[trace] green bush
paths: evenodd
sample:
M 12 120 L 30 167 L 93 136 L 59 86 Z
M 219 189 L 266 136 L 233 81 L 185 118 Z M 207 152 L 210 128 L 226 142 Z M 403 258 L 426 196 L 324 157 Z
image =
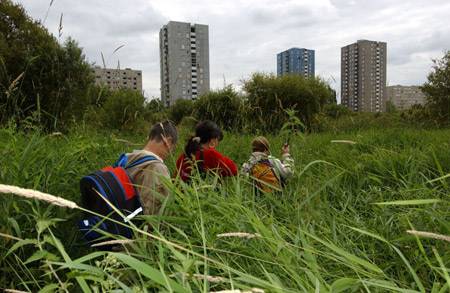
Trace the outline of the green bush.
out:
M 88 90 L 93 81 L 90 65 L 86 60 L 77 42 L 70 38 L 62 45 L 38 22 L 31 19 L 20 4 L 15 4 L 8 0 L 2 0 L 0 6 L 0 123 L 4 124 L 13 119 L 20 125 L 25 118 L 34 116 L 33 123 L 40 124 L 48 128 L 54 128 L 60 122 L 67 124 L 76 119 L 81 119 L 88 104 Z
M 147 132 L 150 128 L 151 123 L 156 114 L 152 116 L 152 112 L 144 107 L 144 103 L 145 99 L 143 95 L 136 91 L 126 88 L 112 91 L 104 89 L 103 93 L 105 101 L 102 106 L 91 105 L 91 106 L 86 113 L 85 118 L 88 124 L 101 129 L 107 129 L 121 131 L 133 131 L 138 133 Z
M 310 126 L 315 115 L 320 112 L 323 106 L 333 100 L 332 92 L 329 89 L 328 84 L 318 77 L 302 77 L 297 74 L 285 75 L 281 77 L 277 77 L 271 74 L 254 73 L 249 80 L 244 81 L 243 90 L 247 93 L 246 100 L 250 109 L 250 119 L 261 122 L 262 129 L 273 131 L 278 129 L 286 122 L 288 118 L 283 109 L 291 109 L 295 110 L 302 123 L 306 126 Z
M 194 108 L 194 104 L 192 101 L 183 99 L 178 99 L 174 105 L 169 109 L 168 115 L 171 121 L 172 121 L 176 124 L 178 124 L 182 121 L 183 117 L 187 117 L 191 116 Z
M 428 80 L 420 89 L 426 94 L 426 107 L 432 111 L 435 118 L 439 119 L 443 123 L 450 124 L 450 51 L 446 51 L 444 55 L 441 59 L 434 59 L 432 70 L 427 76 Z
M 245 107 L 242 99 L 236 91 L 230 85 L 222 89 L 215 91 L 211 91 L 200 97 L 194 104 L 194 110 L 193 115 L 198 121 L 209 120 L 213 121 L 226 130 L 230 130 L 239 128 L 247 118 L 244 112 Z

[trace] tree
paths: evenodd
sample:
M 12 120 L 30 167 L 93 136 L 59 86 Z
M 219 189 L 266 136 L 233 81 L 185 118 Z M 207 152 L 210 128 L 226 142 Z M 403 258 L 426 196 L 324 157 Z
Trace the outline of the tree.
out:
M 14 4 L 8 0 L 0 0 L 0 123 L 4 123 L 12 118 L 19 122 L 26 117 L 34 115 L 38 123 L 48 126 L 53 126 L 58 122 L 71 121 L 73 117 L 78 118 L 82 117 L 88 97 L 88 90 L 93 81 L 90 65 L 86 62 L 82 50 L 75 41 L 69 38 L 63 46 L 37 21 L 33 21 L 26 13 L 23 7 L 19 4 Z
M 182 121 L 183 117 L 192 115 L 193 107 L 193 103 L 191 100 L 187 100 L 183 99 L 179 98 L 181 99 L 177 99 L 175 104 L 170 107 L 169 114 L 170 119 L 176 124 L 178 124 Z
M 422 86 L 420 88 L 426 96 L 426 107 L 432 111 L 436 117 L 448 122 L 450 117 L 450 51 L 447 51 L 441 59 L 433 59 L 432 71 L 427 76 L 428 81 Z
M 397 112 L 397 108 L 396 107 L 392 101 L 386 101 L 386 112 L 389 113 L 395 113 Z
M 272 130 L 279 129 L 286 121 L 288 117 L 283 109 L 291 109 L 295 110 L 302 123 L 307 126 L 311 123 L 313 117 L 321 110 L 324 105 L 333 101 L 333 97 L 328 85 L 325 81 L 318 77 L 302 77 L 297 74 L 290 74 L 277 77 L 272 74 L 255 73 L 249 80 L 244 81 L 243 89 L 247 94 L 247 105 L 253 109 L 250 113 L 254 120 L 259 120 L 266 130 Z
M 211 91 L 201 96 L 194 104 L 194 115 L 199 121 L 208 120 L 214 121 L 217 124 L 224 129 L 231 130 L 236 128 L 242 125 L 242 119 L 246 119 L 246 118 L 242 111 L 244 107 L 243 100 L 235 90 L 234 90 L 231 85 L 222 89 L 214 91 Z

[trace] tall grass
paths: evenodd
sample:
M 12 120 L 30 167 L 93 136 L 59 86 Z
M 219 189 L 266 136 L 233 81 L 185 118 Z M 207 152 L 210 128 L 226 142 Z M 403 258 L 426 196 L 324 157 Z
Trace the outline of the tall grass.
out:
M 450 162 L 447 139 L 450 130 L 412 130 L 388 129 L 384 131 L 370 130 L 339 135 L 326 133 L 303 136 L 294 134 L 291 140 L 291 152 L 295 162 L 295 176 L 288 181 L 283 193 L 273 195 L 256 193 L 246 178 L 227 178 L 219 189 L 216 181 L 194 180 L 192 185 L 166 181 L 172 190 L 159 214 L 145 217 L 152 227 L 134 227 L 136 234 L 133 242 L 126 244 L 124 252 L 106 252 L 85 248 L 75 227 L 81 212 L 7 194 L 0 194 L 1 223 L 0 238 L 0 288 L 34 292 L 54 290 L 108 292 L 115 290 L 142 292 L 148 291 L 203 292 L 231 289 L 280 292 L 447 292 L 450 288 L 449 268 L 450 256 L 449 244 L 444 240 L 406 233 L 410 230 L 429 232 L 445 236 L 450 235 L 449 185 Z M 79 131 L 75 130 L 67 135 L 51 136 L 35 130 L 27 133 L 11 127 L 0 129 L 0 183 L 35 189 L 80 203 L 78 183 L 82 176 L 114 162 L 119 154 L 139 147 L 128 143 L 143 143 L 143 138 Z M 240 165 L 249 158 L 252 136 L 227 133 L 218 150 Z M 286 139 L 285 134 L 267 136 L 271 143 L 273 155 L 278 155 Z M 184 147 L 180 142 L 174 155 L 166 160 L 172 172 L 176 158 Z M 220 237 L 229 233 L 248 233 L 259 237 Z M 349 140 L 357 144 L 332 143 L 333 140 Z

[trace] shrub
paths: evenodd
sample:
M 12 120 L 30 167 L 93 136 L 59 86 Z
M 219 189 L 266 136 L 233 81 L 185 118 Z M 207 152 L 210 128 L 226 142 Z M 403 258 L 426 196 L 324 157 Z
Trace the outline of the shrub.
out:
M 109 90 L 104 90 L 105 100 L 104 105 L 101 107 L 92 105 L 84 117 L 88 123 L 103 129 L 120 130 L 131 130 L 139 132 L 141 130 L 145 130 L 151 122 L 143 120 L 151 117 L 151 113 L 143 107 L 145 98 L 139 92 L 126 88 L 113 91 Z
M 232 130 L 237 128 L 242 125 L 243 122 L 246 118 L 243 112 L 244 106 L 243 101 L 237 92 L 230 85 L 220 90 L 211 91 L 197 99 L 194 104 L 194 115 L 198 121 L 209 120 L 213 121 L 226 130 Z
M 182 121 L 183 117 L 192 115 L 193 109 L 194 106 L 192 101 L 183 99 L 178 99 L 174 105 L 169 109 L 169 113 L 168 115 L 172 121 L 176 124 L 178 124 Z
M 35 122 L 52 129 L 59 122 L 67 123 L 76 118 L 81 118 L 87 105 L 87 93 L 89 86 L 94 82 L 90 67 L 76 41 L 69 37 L 62 47 L 55 38 L 38 22 L 31 19 L 20 4 L 15 4 L 10 1 L 0 1 L 0 58 L 0 123 L 4 124 L 12 118 L 16 120 L 18 124 L 27 117 L 35 115 Z
M 281 77 L 276 77 L 272 74 L 254 73 L 249 80 L 244 81 L 243 89 L 247 94 L 247 102 L 249 107 L 254 110 L 250 114 L 251 119 L 258 120 L 262 123 L 262 127 L 271 131 L 278 129 L 286 122 L 288 118 L 283 109 L 291 109 L 295 110 L 302 123 L 309 127 L 315 114 L 319 112 L 325 104 L 333 100 L 332 93 L 329 89 L 328 85 L 320 78 L 312 77 L 302 77 L 297 74 L 289 75 L 285 75 Z

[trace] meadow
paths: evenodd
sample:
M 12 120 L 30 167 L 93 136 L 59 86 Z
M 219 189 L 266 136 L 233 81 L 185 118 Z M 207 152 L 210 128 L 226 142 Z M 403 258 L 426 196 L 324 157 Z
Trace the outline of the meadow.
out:
M 225 290 L 238 290 L 252 292 L 450 292 L 450 242 L 450 182 L 449 129 L 430 130 L 396 127 L 383 130 L 378 129 L 333 133 L 303 134 L 299 132 L 267 135 L 274 155 L 279 156 L 287 135 L 291 136 L 291 154 L 295 161 L 295 174 L 280 194 L 256 194 L 247 177 L 226 178 L 219 189 L 217 181 L 196 180 L 190 187 L 176 182 L 166 182 L 172 190 L 159 214 L 145 217 L 153 226 L 132 227 L 136 233 L 134 241 L 126 246 L 131 251 L 109 252 L 86 247 L 75 225 L 82 216 L 82 211 L 8 193 L 0 193 L 0 288 L 32 292 L 214 292 Z M 33 128 L 25 130 L 9 126 L 0 129 L 0 184 L 17 186 L 47 193 L 81 204 L 79 181 L 81 177 L 115 162 L 120 154 L 142 148 L 145 142 L 144 137 L 75 128 L 64 134 L 49 134 Z M 226 132 L 218 150 L 240 166 L 251 155 L 250 143 L 254 135 Z M 183 149 L 183 138 L 191 133 L 182 128 L 176 152 L 165 161 L 173 174 L 176 159 Z M 414 231 L 433 233 L 423 235 Z

